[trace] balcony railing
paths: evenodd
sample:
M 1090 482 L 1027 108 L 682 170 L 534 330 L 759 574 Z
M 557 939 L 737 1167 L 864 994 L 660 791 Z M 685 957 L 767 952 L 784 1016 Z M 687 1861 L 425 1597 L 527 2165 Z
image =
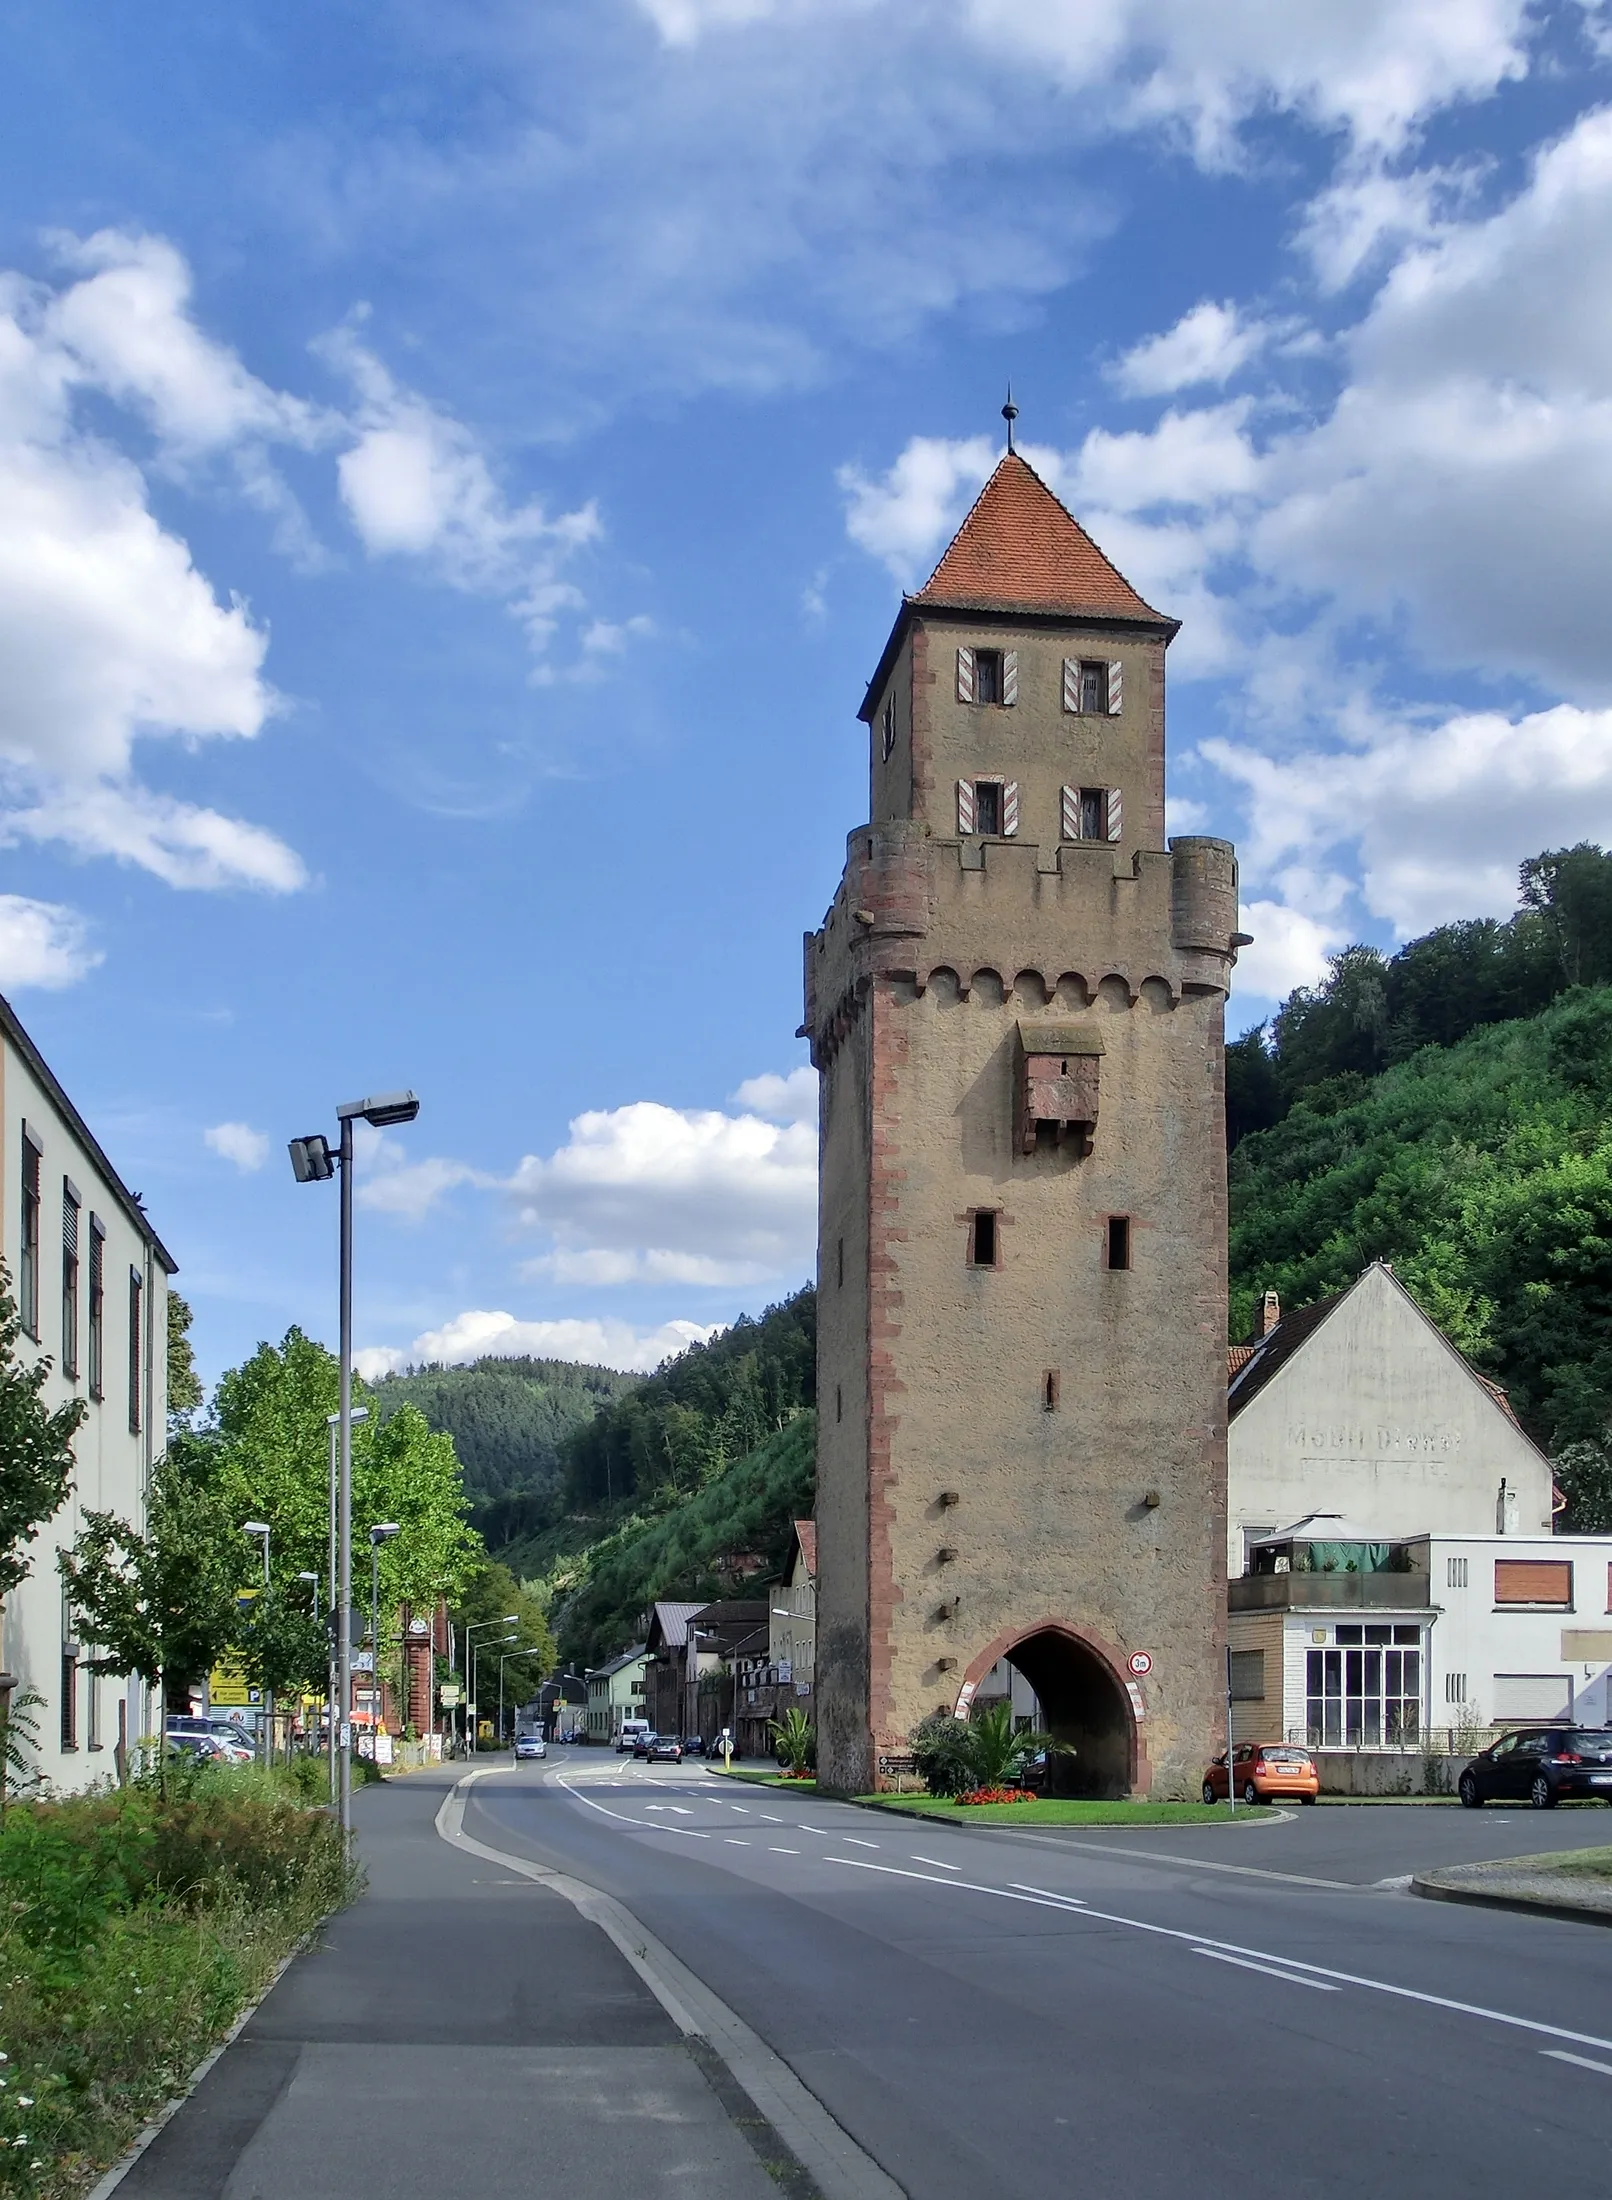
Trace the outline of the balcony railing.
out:
M 1231 1612 L 1294 1609 L 1342 1610 L 1361 1609 L 1426 1610 L 1430 1601 L 1430 1576 L 1425 1572 L 1297 1572 L 1245 1575 L 1228 1583 L 1228 1605 Z

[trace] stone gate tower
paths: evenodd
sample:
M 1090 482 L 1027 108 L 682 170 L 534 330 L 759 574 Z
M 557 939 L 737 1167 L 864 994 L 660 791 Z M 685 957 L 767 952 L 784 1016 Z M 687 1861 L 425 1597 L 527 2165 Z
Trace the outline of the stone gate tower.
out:
M 820 1777 L 842 1790 L 868 1790 L 923 1714 L 966 1705 L 999 1658 L 1009 1658 L 1037 1693 L 1047 1725 L 1076 1752 L 1056 1761 L 1061 1785 L 1090 1794 L 1193 1789 L 1222 1718 L 1225 1626 L 1225 1203 L 1223 1007 L 1238 938 L 1235 854 L 1219 839 L 1163 839 L 1165 651 L 1178 626 L 1145 604 L 1024 461 L 1009 451 L 924 588 L 904 601 L 860 712 L 871 732 L 870 823 L 852 833 L 838 897 L 805 951 L 805 1027 L 821 1077 L 817 1681 Z

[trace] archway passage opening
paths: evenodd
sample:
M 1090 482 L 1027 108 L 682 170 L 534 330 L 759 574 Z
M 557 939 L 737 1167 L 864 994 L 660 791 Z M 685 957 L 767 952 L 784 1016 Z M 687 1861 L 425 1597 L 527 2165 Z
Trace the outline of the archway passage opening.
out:
M 1133 1791 L 1136 1768 L 1135 1722 L 1123 1686 L 1105 1659 L 1073 1635 L 1047 1628 L 1024 1639 L 1007 1652 L 1007 1662 L 1017 1670 L 1034 1695 L 1036 1723 L 1071 1752 L 1048 1755 L 1046 1793 L 1074 1798 L 1123 1799 Z

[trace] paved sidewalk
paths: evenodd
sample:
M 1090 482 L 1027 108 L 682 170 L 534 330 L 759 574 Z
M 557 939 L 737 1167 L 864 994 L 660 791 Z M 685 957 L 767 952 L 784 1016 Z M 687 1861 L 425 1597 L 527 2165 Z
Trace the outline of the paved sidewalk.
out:
M 296 1961 L 232 2045 L 117 2187 L 117 2200 L 437 2200 L 457 2190 L 490 2200 L 601 2193 L 639 2200 L 776 2200 L 777 2189 L 656 1999 L 602 1932 L 554 1893 L 451 1849 L 435 1835 L 434 1816 L 453 1777 L 444 1772 L 360 1792 L 354 1810 L 369 1892 L 330 1923 L 322 1945 Z

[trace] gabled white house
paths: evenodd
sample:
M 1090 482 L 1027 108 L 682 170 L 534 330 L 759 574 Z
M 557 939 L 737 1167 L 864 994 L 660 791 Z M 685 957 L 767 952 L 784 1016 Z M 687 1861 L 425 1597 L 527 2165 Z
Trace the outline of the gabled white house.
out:
M 1551 1535 L 1554 1497 L 1549 1461 L 1518 1425 L 1501 1390 L 1471 1367 L 1383 1263 L 1376 1263 L 1346 1290 L 1281 1318 L 1269 1294 L 1263 1334 L 1249 1346 L 1233 1347 L 1228 1391 L 1228 1575 L 1242 1575 L 1252 1543 L 1314 1511 L 1342 1514 L 1375 1538 L 1397 1540 L 1430 1533 Z
M 55 1556 L 76 1537 L 85 1510 L 110 1511 L 142 1527 L 150 1469 L 166 1438 L 167 1282 L 176 1265 L 10 1007 L 0 998 L 0 1244 L 25 1332 L 21 1350 L 52 1362 L 43 1398 L 52 1409 L 72 1397 L 85 1399 L 88 1411 L 74 1445 L 77 1467 L 73 1494 L 30 1546 L 31 1572 L 0 1610 L 0 1665 L 18 1690 L 40 1695 L 38 1767 L 60 1789 L 80 1787 L 112 1770 L 118 1748 L 150 1731 L 155 1717 L 144 1680 L 95 1679 L 82 1669 L 85 1650 L 64 1599 Z
M 789 1687 L 803 1699 L 811 1694 L 815 1664 L 816 1606 L 816 1521 L 796 1520 L 793 1525 L 779 1585 L 773 1592 L 769 1609 L 769 1662 L 781 1687 Z

